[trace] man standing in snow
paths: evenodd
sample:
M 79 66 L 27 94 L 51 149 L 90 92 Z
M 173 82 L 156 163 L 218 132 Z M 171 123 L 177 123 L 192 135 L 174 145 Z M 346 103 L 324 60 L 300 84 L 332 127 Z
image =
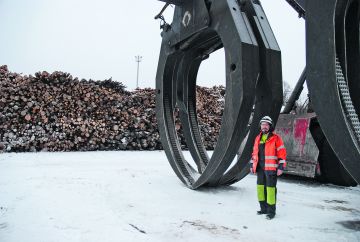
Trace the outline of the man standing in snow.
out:
M 257 190 L 258 200 L 260 204 L 260 210 L 256 212 L 258 215 L 265 214 L 267 219 L 274 219 L 276 212 L 276 190 L 277 176 L 281 175 L 286 165 L 286 150 L 281 137 L 273 132 L 274 128 L 272 119 L 267 115 L 260 120 L 260 126 L 261 132 L 255 139 L 253 149 L 250 169 L 252 174 L 257 174 Z

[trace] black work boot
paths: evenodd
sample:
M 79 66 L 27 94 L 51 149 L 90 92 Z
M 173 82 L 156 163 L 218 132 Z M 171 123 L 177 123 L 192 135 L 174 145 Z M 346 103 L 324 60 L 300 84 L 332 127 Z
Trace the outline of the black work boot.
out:
M 259 210 L 258 212 L 257 210 L 257 215 L 261 215 L 266 214 L 266 211 Z
M 274 218 L 276 213 L 276 205 L 273 205 L 267 204 L 267 213 L 266 218 L 270 220 Z
M 260 204 L 260 209 L 261 210 L 257 211 L 257 215 L 260 215 L 267 214 L 267 203 L 264 201 L 259 202 Z

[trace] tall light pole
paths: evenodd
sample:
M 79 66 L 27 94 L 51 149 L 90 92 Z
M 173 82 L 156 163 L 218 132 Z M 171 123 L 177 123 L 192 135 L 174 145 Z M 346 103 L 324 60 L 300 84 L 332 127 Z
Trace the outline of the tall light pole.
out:
M 138 85 L 139 71 L 139 64 L 142 60 L 142 56 L 138 55 L 139 56 L 135 56 L 135 60 L 137 63 L 137 75 L 136 88 L 140 87 Z

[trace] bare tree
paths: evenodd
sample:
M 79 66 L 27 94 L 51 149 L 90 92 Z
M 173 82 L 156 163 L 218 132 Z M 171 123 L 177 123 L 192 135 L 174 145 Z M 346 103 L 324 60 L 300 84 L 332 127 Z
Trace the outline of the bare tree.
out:
M 292 112 L 294 112 L 298 114 L 308 112 L 309 101 L 308 94 L 305 93 L 303 89 L 302 89 L 300 94 L 299 92 L 297 99 L 294 103 L 292 108 Z M 283 104 L 285 105 L 291 100 L 289 100 L 294 90 L 295 89 L 291 87 L 289 83 L 285 82 L 284 81 L 283 88 Z
M 285 81 L 283 83 L 283 104 L 286 104 L 288 102 L 293 89 L 291 88 L 290 84 Z

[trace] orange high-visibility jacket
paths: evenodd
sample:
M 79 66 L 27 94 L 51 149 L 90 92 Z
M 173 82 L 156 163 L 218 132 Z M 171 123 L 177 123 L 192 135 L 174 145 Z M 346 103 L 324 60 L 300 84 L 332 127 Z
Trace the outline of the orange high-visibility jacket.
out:
M 285 168 L 286 164 L 286 150 L 283 142 L 280 136 L 274 133 L 272 133 L 272 134 L 267 140 L 265 143 L 265 170 L 272 171 L 276 171 L 279 164 L 282 163 L 284 168 Z M 261 132 L 256 138 L 254 143 L 252 157 L 252 163 L 254 172 L 256 172 L 256 168 L 259 160 L 258 153 L 259 155 L 259 147 L 261 136 Z

